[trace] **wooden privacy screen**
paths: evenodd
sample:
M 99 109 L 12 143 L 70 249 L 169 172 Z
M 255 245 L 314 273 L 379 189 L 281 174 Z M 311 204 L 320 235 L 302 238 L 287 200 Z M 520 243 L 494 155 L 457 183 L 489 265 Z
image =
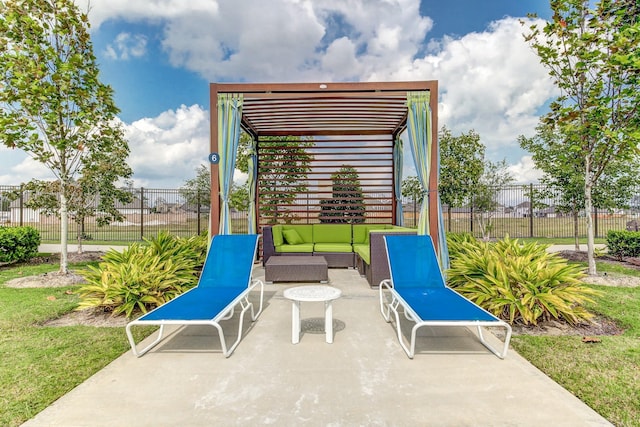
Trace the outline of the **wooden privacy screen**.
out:
M 281 137 L 257 139 L 258 167 L 258 226 L 280 223 L 318 223 L 322 222 L 363 223 L 392 223 L 394 194 L 393 183 L 393 135 L 351 135 L 347 136 Z

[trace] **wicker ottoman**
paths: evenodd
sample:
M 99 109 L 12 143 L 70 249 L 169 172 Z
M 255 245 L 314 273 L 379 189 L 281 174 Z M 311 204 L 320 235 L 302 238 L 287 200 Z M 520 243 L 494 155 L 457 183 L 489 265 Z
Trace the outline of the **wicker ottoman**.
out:
M 277 282 L 315 282 L 328 283 L 328 265 L 326 259 L 321 256 L 271 256 L 265 264 L 265 281 L 270 283 Z

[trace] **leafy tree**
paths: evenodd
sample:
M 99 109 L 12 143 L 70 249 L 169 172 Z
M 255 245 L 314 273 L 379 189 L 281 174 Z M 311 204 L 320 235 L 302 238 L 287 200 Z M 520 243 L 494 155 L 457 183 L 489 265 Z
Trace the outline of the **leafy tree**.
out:
M 417 204 L 422 202 L 424 195 L 424 191 L 417 177 L 418 176 L 409 176 L 402 181 L 401 186 L 401 190 L 402 196 L 411 198 L 413 203 L 413 215 L 414 221 L 413 225 L 416 226 Z
M 125 164 L 129 149 L 116 118 L 118 110 L 114 104 L 112 88 L 99 82 L 99 72 L 88 30 L 88 19 L 86 13 L 81 13 L 72 0 L 4 0 L 0 5 L 0 139 L 6 146 L 23 150 L 48 168 L 60 183 L 59 202 L 59 213 L 61 220 L 61 249 L 60 272 L 67 273 L 67 241 L 69 201 L 76 185 L 75 176 L 86 176 L 86 182 L 98 180 L 97 188 L 107 184 L 100 176 L 107 166 L 117 172 L 108 176 L 112 179 L 131 176 L 131 169 Z
M 281 219 L 287 222 L 293 221 L 296 215 L 287 208 L 294 205 L 297 196 L 308 191 L 306 179 L 309 171 L 312 157 L 307 150 L 313 146 L 313 140 L 289 136 L 262 137 L 259 142 L 260 146 L 260 165 L 258 187 L 258 193 L 261 216 L 267 219 L 269 223 L 275 224 Z M 240 138 L 236 167 L 243 172 L 248 172 L 248 158 L 251 153 L 251 138 L 247 135 Z
M 489 240 L 493 227 L 493 218 L 496 212 L 499 207 L 498 196 L 501 189 L 512 182 L 513 178 L 507 168 L 507 164 L 505 160 L 498 162 L 493 162 L 486 160 L 482 174 L 478 183 L 473 189 L 472 205 L 482 233 L 484 240 Z
M 442 204 L 447 206 L 447 211 L 449 227 L 451 226 L 451 207 L 459 207 L 470 200 L 471 195 L 473 194 L 482 174 L 484 167 L 485 146 L 480 141 L 480 135 L 473 130 L 454 137 L 450 130 L 443 126 L 439 133 L 440 161 L 441 165 L 439 183 L 439 192 Z
M 211 177 L 210 168 L 202 164 L 196 168 L 196 177 L 185 181 L 184 185 L 179 189 L 179 193 L 184 197 L 186 202 L 190 205 L 197 206 L 210 206 L 211 190 Z
M 210 169 L 204 165 L 199 165 L 196 171 L 196 177 L 185 181 L 184 185 L 179 189 L 179 193 L 183 196 L 188 204 L 195 206 L 209 206 L 211 195 L 211 178 Z M 230 206 L 239 211 L 247 210 L 248 206 L 248 190 L 246 184 L 240 185 L 233 183 L 230 198 Z
M 347 165 L 343 165 L 339 170 L 331 175 L 332 183 L 332 198 L 321 200 L 321 204 L 320 222 L 325 223 L 363 223 L 365 220 L 366 208 L 364 204 L 364 197 L 357 171 L 354 167 Z
M 413 202 L 413 225 L 416 226 L 417 216 L 417 204 L 422 203 L 422 199 L 424 199 L 424 191 L 417 176 L 409 176 L 402 180 L 401 189 L 403 197 L 410 197 Z
M 548 126 L 540 125 L 534 138 L 519 137 L 520 146 L 533 154 L 532 158 L 537 168 L 541 170 L 544 174 L 540 181 L 545 185 L 545 190 L 538 196 L 555 199 L 555 208 L 560 212 L 569 214 L 573 217 L 575 249 L 580 251 L 579 238 L 579 231 L 580 213 L 584 210 L 585 198 L 584 164 L 580 160 L 566 154 L 566 146 L 561 135 L 555 130 Z M 592 191 L 593 206 L 602 209 L 612 209 L 628 206 L 640 181 L 640 177 L 637 172 L 640 168 L 638 158 L 629 161 L 614 159 L 610 161 Z
M 238 211 L 247 211 L 249 204 L 249 193 L 248 184 L 246 181 L 244 184 L 240 185 L 234 183 L 232 186 L 232 190 L 230 196 L 230 206 Z
M 409 197 L 416 203 L 421 203 L 424 198 L 424 191 L 417 177 L 418 176 L 409 176 L 402 181 L 401 188 L 402 195 L 405 197 Z
M 11 200 L 7 196 L 2 193 L 0 193 L 0 212 L 5 212 L 10 210 L 10 206 Z
M 637 155 L 640 138 L 638 106 L 640 101 L 640 12 L 635 0 L 603 0 L 593 4 L 587 0 L 551 0 L 550 5 L 554 17 L 542 27 L 532 26 L 525 38 L 531 45 L 562 94 L 550 106 L 550 112 L 541 118 L 541 123 L 561 135 L 567 157 L 572 158 L 583 167 L 582 174 L 584 182 L 584 207 L 587 223 L 588 272 L 592 275 L 596 274 L 593 219 L 590 214 L 593 206 L 593 191 L 612 161 L 630 161 Z M 560 165 L 570 163 L 568 159 Z

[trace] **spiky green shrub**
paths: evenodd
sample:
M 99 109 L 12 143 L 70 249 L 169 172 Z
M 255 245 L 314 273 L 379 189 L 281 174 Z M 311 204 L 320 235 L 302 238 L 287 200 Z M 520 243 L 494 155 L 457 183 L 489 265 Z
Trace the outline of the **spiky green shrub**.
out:
M 146 245 L 135 243 L 122 252 L 111 250 L 106 253 L 97 267 L 89 266 L 82 274 L 88 283 L 80 288 L 79 293 L 81 300 L 78 309 L 100 308 L 115 315 L 124 313 L 129 318 L 136 310 L 145 313 L 149 310 L 161 305 L 194 286 L 198 279 L 198 274 L 204 262 L 207 244 L 206 236 L 198 236 L 187 239 L 175 237 L 166 232 L 161 232 L 154 238 L 146 240 Z
M 591 320 L 592 316 L 583 306 L 596 292 L 582 284 L 581 280 L 584 276 L 581 266 L 569 264 L 557 254 L 546 252 L 547 246 L 534 243 L 521 244 L 518 240 L 512 240 L 507 237 L 495 243 L 476 241 L 453 242 L 452 252 L 458 254 L 451 261 L 451 267 L 447 272 L 448 284 L 457 291 L 485 309 L 509 323 L 536 324 L 541 320 L 564 319 L 573 325 Z
M 449 254 L 450 258 L 454 258 L 458 256 L 458 251 L 463 249 L 462 243 L 470 243 L 474 244 L 478 241 L 471 233 L 465 232 L 459 233 L 446 233 L 446 237 Z

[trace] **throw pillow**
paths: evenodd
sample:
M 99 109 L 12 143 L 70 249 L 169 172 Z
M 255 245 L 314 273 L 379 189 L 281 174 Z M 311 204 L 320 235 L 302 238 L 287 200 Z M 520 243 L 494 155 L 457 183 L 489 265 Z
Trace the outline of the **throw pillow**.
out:
M 302 238 L 300 236 L 296 230 L 292 229 L 287 229 L 289 230 L 283 230 L 283 235 L 285 240 L 288 244 L 293 245 L 302 244 L 303 242 Z

